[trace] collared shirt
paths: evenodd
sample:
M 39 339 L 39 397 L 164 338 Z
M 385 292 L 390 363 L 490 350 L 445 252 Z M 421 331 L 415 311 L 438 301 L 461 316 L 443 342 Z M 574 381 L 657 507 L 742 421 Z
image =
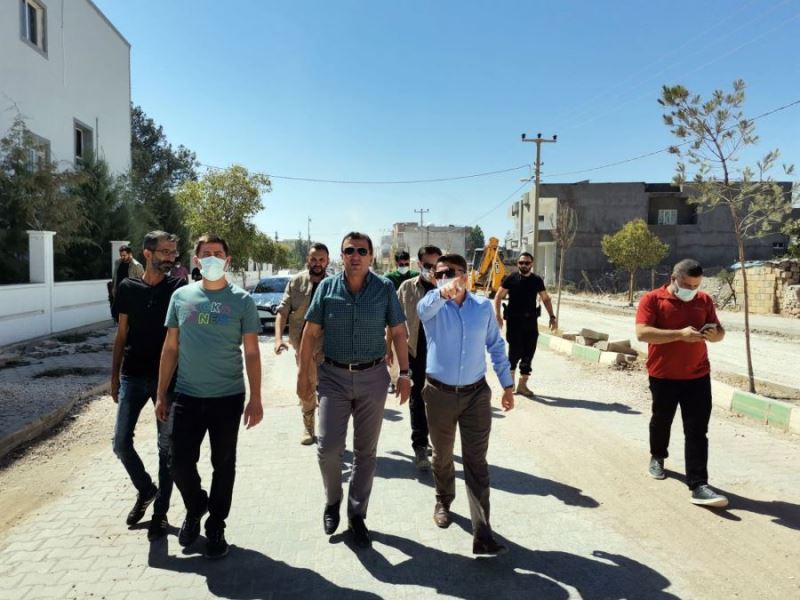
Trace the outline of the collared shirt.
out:
M 411 357 L 417 357 L 418 353 L 417 351 L 418 341 L 421 333 L 424 341 L 424 331 L 420 332 L 421 323 L 417 311 L 417 304 L 428 291 L 436 288 L 431 284 L 424 283 L 420 275 L 415 278 L 403 282 L 400 286 L 397 292 L 398 298 L 407 320 L 406 322 L 408 330 L 408 351 Z
M 299 352 L 302 333 L 305 321 L 305 314 L 310 304 L 315 286 L 308 270 L 304 270 L 290 279 L 277 310 L 287 319 L 289 328 L 289 340 L 294 349 Z
M 395 290 L 398 290 L 401 284 L 406 281 L 420 274 L 419 272 L 409 269 L 405 274 L 401 273 L 398 269 L 385 274 L 385 277 L 393 283 Z
M 713 323 L 719 325 L 712 298 L 700 290 L 690 302 L 683 302 L 671 292 L 668 284 L 649 292 L 640 299 L 636 315 L 636 322 L 661 329 L 676 330 L 691 326 L 699 330 L 706 324 Z M 646 364 L 649 376 L 657 378 L 680 380 L 696 379 L 708 375 L 710 371 L 706 342 L 684 342 L 679 340 L 664 344 L 649 344 Z
M 438 288 L 427 293 L 418 304 L 417 310 L 428 340 L 426 374 L 447 385 L 459 386 L 473 384 L 485 376 L 486 369 L 485 350 L 489 352 L 495 372 L 503 388 L 513 385 L 510 369 L 510 364 L 505 352 L 505 344 L 500 334 L 491 300 L 468 293 L 461 305 L 442 298 Z
M 325 356 L 335 361 L 348 364 L 370 362 L 383 356 L 386 352 L 385 328 L 403 324 L 405 318 L 392 283 L 384 278 L 369 272 L 359 292 L 355 295 L 348 290 L 344 272 L 320 281 L 304 319 L 322 326 L 324 339 L 323 346 Z

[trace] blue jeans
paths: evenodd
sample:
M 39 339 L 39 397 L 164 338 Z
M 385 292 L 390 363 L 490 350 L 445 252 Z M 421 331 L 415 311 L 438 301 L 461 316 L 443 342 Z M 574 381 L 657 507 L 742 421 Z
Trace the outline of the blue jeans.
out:
M 121 375 L 117 414 L 113 444 L 113 450 L 124 466 L 133 484 L 139 493 L 146 493 L 153 483 L 133 445 L 134 432 L 140 413 L 149 400 L 155 403 L 157 388 L 157 378 Z M 173 483 L 169 470 L 169 440 L 171 425 L 171 420 L 166 423 L 157 421 L 159 466 L 158 481 L 159 495 L 154 504 L 154 514 L 166 514 L 169 506 Z

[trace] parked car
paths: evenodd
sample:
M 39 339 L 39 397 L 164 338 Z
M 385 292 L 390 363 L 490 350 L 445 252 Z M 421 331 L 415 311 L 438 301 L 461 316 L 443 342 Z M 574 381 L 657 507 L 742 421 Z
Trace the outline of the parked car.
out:
M 259 316 L 262 326 L 273 325 L 276 319 L 277 309 L 289 281 L 291 277 L 285 276 L 273 276 L 262 278 L 255 287 L 251 294 L 257 306 Z

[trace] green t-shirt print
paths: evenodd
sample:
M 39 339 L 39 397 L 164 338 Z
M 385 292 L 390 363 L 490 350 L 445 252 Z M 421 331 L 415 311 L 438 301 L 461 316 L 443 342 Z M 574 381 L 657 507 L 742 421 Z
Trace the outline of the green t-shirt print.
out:
M 255 302 L 246 291 L 232 284 L 220 290 L 206 290 L 200 281 L 179 289 L 172 296 L 166 318 L 166 327 L 179 329 L 179 358 L 176 391 L 191 396 L 209 398 L 239 394 L 245 391 L 241 345 L 243 333 L 259 333 L 261 327 Z

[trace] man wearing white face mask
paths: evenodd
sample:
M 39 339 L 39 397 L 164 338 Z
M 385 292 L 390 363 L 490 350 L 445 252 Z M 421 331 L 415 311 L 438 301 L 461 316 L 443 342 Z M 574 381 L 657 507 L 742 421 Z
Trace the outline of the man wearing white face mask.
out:
M 396 269 L 385 274 L 385 277 L 393 283 L 395 291 L 399 290 L 401 284 L 419 275 L 419 273 L 410 268 L 410 253 L 404 250 L 400 250 L 394 254 Z M 399 370 L 397 362 L 392 359 L 395 353 L 391 345 L 391 336 L 387 336 L 387 356 L 389 360 L 390 384 L 388 392 L 393 395 L 396 391 L 396 385 L 399 374 Z
M 665 479 L 664 460 L 667 456 L 671 426 L 678 406 L 680 406 L 684 429 L 685 444 L 686 482 L 691 491 L 691 503 L 711 507 L 725 507 L 728 503 L 728 499 L 708 486 L 708 447 L 707 432 L 712 408 L 710 370 L 706 342 L 719 342 L 724 338 L 725 332 L 717 317 L 712 299 L 699 289 L 703 274 L 702 266 L 696 260 L 684 259 L 674 266 L 669 284 L 648 293 L 639 301 L 636 317 L 636 329 L 637 339 L 648 343 L 647 367 L 652 398 L 652 415 L 650 423 L 650 476 L 656 479 Z
M 221 558 L 228 553 L 228 545 L 224 537 L 225 521 L 230 511 L 235 476 L 236 452 L 240 418 L 244 412 L 244 424 L 248 429 L 258 424 L 263 416 L 261 397 L 261 368 L 258 338 L 261 326 L 254 300 L 246 291 L 225 281 L 225 273 L 230 265 L 229 247 L 223 238 L 209 233 L 196 243 L 194 262 L 199 265 L 203 278 L 201 282 L 183 287 L 172 295 L 165 324 L 168 329 L 160 364 L 156 416 L 165 422 L 170 413 L 166 393 L 175 370 L 179 366 L 172 407 L 171 472 L 183 498 L 187 513 L 179 534 L 179 543 L 186 548 L 199 537 L 202 515 L 209 513 L 205 526 L 207 540 L 206 557 Z M 207 432 L 209 437 L 213 470 L 210 494 L 203 490 L 197 468 L 201 444 Z M 245 386 L 242 364 L 242 344 L 251 398 L 245 406 Z

